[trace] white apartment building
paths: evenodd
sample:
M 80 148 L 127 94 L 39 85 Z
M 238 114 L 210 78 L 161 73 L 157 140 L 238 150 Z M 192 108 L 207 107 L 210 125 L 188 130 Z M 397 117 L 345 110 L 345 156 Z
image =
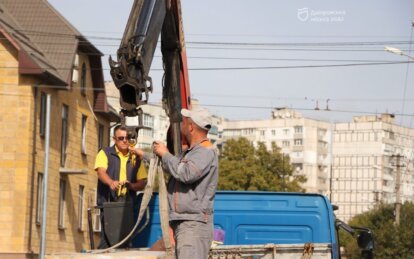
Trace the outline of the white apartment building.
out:
M 332 194 L 331 199 L 334 204 L 338 205 L 339 209 L 336 213 L 340 219 L 347 221 L 353 216 L 371 209 L 379 202 L 390 203 L 396 203 L 396 191 L 399 181 L 401 202 L 408 201 L 414 201 L 413 157 L 414 153 L 414 129 L 402 127 L 393 123 L 393 116 L 386 114 L 379 116 L 372 115 L 354 117 L 352 122 L 335 124 L 333 137 L 332 184 Z M 400 175 L 398 182 L 398 172 Z
M 222 125 L 223 131 L 222 138 L 223 143 L 232 138 L 245 137 L 255 145 L 259 142 L 264 142 L 269 149 L 271 148 L 271 143 L 274 142 L 281 148 L 281 152 L 288 155 L 296 173 L 306 175 L 307 181 L 303 187 L 308 192 L 315 192 L 327 195 L 329 186 L 328 178 L 329 174 L 330 157 L 329 152 L 329 144 L 331 136 L 330 124 L 326 122 L 305 118 L 298 112 L 287 108 L 277 108 L 272 111 L 272 118 L 267 120 L 249 120 L 235 121 L 223 120 Z

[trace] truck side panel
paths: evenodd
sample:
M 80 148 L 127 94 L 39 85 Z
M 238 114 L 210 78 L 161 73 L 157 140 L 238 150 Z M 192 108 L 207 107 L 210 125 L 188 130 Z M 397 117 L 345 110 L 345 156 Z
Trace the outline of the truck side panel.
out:
M 332 208 L 328 200 L 324 196 L 316 194 L 290 193 L 260 192 L 230 192 L 223 191 L 217 192 L 214 206 L 215 212 L 214 219 L 215 227 L 223 229 L 225 233 L 224 245 L 266 244 L 270 243 L 283 244 L 327 243 L 332 245 L 334 251 L 337 243 L 334 226 L 334 221 Z M 151 208 L 151 217 L 149 225 L 134 240 L 134 246 L 139 247 L 146 247 L 150 246 L 162 236 L 160 226 L 158 207 L 158 195 L 155 194 L 150 204 Z

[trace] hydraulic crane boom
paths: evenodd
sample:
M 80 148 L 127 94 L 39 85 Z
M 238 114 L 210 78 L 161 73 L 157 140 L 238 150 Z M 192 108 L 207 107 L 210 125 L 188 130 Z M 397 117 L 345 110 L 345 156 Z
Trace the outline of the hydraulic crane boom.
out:
M 126 118 L 138 116 L 139 124 L 131 128 L 130 135 L 136 139 L 139 128 L 143 128 L 142 119 L 142 110 L 138 107 L 148 102 L 149 93 L 153 90 L 152 80 L 149 73 L 158 39 L 161 33 L 161 47 L 164 69 L 162 104 L 170 120 L 170 133 L 169 138 L 173 141 L 172 145 L 175 153 L 181 152 L 180 123 L 182 119 L 180 112 L 181 108 L 191 108 L 188 74 L 180 0 L 135 0 L 117 54 L 117 61 L 113 61 L 111 57 L 109 59 L 111 74 L 116 87 L 120 90 L 121 120 L 122 124 L 126 125 Z

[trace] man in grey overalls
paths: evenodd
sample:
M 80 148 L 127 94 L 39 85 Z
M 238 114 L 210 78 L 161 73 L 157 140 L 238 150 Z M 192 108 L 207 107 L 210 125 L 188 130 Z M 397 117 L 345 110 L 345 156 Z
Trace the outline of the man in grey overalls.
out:
M 208 131 L 211 127 L 211 116 L 207 110 L 200 108 L 196 108 L 192 110 L 182 109 L 183 121 L 181 124 L 181 131 L 184 138 L 189 147 L 177 156 L 172 155 L 163 143 L 156 141 L 153 146 L 154 153 L 161 157 L 164 169 L 171 174 L 167 187 L 168 191 L 169 213 L 170 226 L 172 227 L 176 244 L 176 256 L 180 259 L 207 259 L 213 237 L 213 205 L 218 179 L 218 158 L 216 150 L 207 137 Z M 136 154 L 143 158 L 144 154 L 142 150 L 136 149 Z

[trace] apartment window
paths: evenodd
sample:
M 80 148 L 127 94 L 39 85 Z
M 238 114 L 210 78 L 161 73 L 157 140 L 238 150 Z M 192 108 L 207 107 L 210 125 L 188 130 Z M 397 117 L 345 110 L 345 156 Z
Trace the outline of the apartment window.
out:
M 294 128 L 294 132 L 297 133 L 302 133 L 303 131 L 303 127 L 301 126 L 295 126 Z
M 81 94 L 84 95 L 86 94 L 86 65 L 85 63 L 82 64 L 81 73 L 81 77 L 80 86 Z
M 66 200 L 66 180 L 60 178 L 59 200 L 58 217 L 58 228 L 60 229 L 64 229 L 65 225 L 64 224 L 64 219 Z
M 285 147 L 289 147 L 290 145 L 290 141 L 286 141 L 286 140 L 282 142 L 282 146 Z
M 98 151 L 102 149 L 104 145 L 104 126 L 105 125 L 99 124 L 98 129 Z
M 40 112 L 40 128 L 39 133 L 40 131 L 40 136 L 44 136 L 45 135 L 46 123 L 46 111 L 47 107 L 46 100 L 47 96 L 46 93 L 42 92 L 41 91 Z
M 81 153 L 84 155 L 86 155 L 87 145 L 86 146 L 87 140 L 87 116 L 83 115 L 82 114 L 82 119 L 81 126 L 82 124 L 81 141 Z
M 260 136 L 265 136 L 265 130 L 260 130 Z
M 242 135 L 253 135 L 255 131 L 255 129 L 251 128 L 245 128 L 247 129 L 242 129 Z
M 318 136 L 321 138 L 325 137 L 325 135 L 327 131 L 324 129 L 318 129 Z
M 228 130 L 224 130 L 223 133 L 224 136 L 230 136 L 228 137 L 235 136 L 240 136 L 241 134 L 241 130 L 235 129 L 226 129 Z
M 153 116 L 152 116 L 148 114 L 144 114 L 143 117 L 143 124 L 144 126 L 153 128 L 154 124 L 154 120 Z
M 289 134 L 289 129 L 283 129 L 283 132 L 285 136 Z
M 63 105 L 62 108 L 62 114 L 61 121 L 62 119 L 61 125 L 62 123 L 61 140 L 61 166 L 64 167 L 66 160 L 66 155 L 67 157 L 66 150 L 67 152 L 68 134 L 68 116 L 69 108 L 67 105 Z
M 84 187 L 83 185 L 79 185 L 79 193 L 78 210 L 78 229 L 82 231 L 83 229 L 84 204 Z
M 36 222 L 37 224 L 41 224 L 42 219 L 43 207 L 43 199 L 44 201 L 43 195 L 44 177 L 43 173 L 38 173 L 37 186 L 37 201 L 36 218 Z
M 144 129 L 140 129 L 138 135 L 139 136 L 145 136 L 153 138 L 153 130 L 151 129 L 142 128 Z
M 297 172 L 299 172 L 303 170 L 303 164 L 301 163 L 292 163 L 292 165 L 293 169 Z
M 303 145 L 303 140 L 301 139 L 295 139 L 294 142 L 295 147 L 296 146 L 300 146 Z
M 271 130 L 272 137 L 273 136 L 277 135 L 276 134 L 276 130 Z

